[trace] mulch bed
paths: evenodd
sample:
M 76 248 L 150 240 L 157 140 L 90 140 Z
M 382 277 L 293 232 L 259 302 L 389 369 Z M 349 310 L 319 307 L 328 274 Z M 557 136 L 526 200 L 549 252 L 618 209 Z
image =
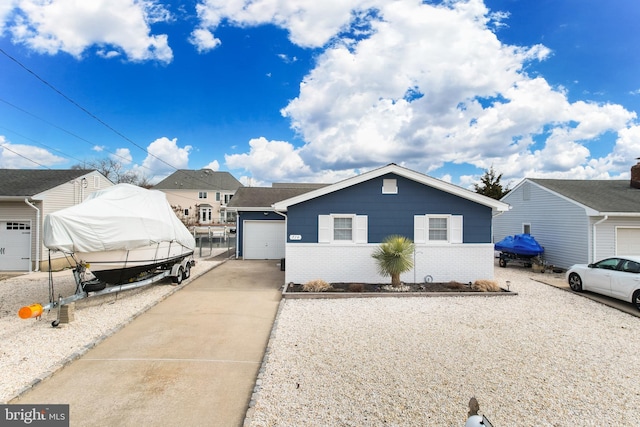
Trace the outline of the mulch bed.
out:
M 408 288 L 400 291 L 389 289 L 391 285 L 387 283 L 381 284 L 357 283 L 331 283 L 332 288 L 322 292 L 350 293 L 363 292 L 369 293 L 374 292 L 388 293 L 407 292 L 450 292 L 454 293 L 459 292 L 482 292 L 472 288 L 467 284 L 456 282 L 439 283 L 433 282 L 431 283 L 403 283 L 403 286 Z M 296 284 L 290 283 L 287 287 L 287 292 L 305 292 L 302 284 Z M 507 292 L 505 289 L 501 291 Z

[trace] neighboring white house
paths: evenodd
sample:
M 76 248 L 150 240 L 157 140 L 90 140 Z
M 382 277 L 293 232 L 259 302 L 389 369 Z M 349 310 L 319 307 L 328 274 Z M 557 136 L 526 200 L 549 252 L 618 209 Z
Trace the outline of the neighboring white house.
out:
M 0 169 L 0 271 L 36 271 L 49 269 L 49 251 L 42 244 L 42 226 L 44 217 L 50 213 L 80 203 L 92 192 L 115 185 L 97 170 L 43 170 L 21 169 Z M 62 253 L 51 252 L 52 269 L 58 269 L 69 265 Z
M 227 205 L 237 190 L 243 185 L 228 172 L 214 171 L 210 169 L 202 169 L 200 170 L 178 170 L 154 186 L 153 189 L 164 192 L 170 205 L 174 208 L 177 216 L 188 226 L 222 224 L 235 223 L 235 212 L 227 210 Z
M 576 263 L 589 263 L 603 258 L 621 255 L 640 255 L 640 189 L 632 187 L 629 180 L 580 180 L 536 179 L 526 178 L 501 200 L 511 206 L 510 210 L 494 218 L 493 223 L 493 234 L 496 242 L 511 234 L 530 233 L 544 249 L 544 260 L 549 264 L 565 269 Z

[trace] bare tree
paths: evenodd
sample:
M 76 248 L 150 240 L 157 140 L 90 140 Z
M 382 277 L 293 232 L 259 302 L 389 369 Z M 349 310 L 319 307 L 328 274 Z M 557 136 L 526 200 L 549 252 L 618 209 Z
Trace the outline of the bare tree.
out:
M 98 160 L 89 161 L 81 165 L 75 165 L 70 168 L 75 169 L 96 169 L 111 181 L 117 184 L 122 183 L 126 183 L 148 188 L 152 187 L 147 177 L 139 174 L 134 171 L 125 169 L 122 163 L 111 158 L 96 159 Z

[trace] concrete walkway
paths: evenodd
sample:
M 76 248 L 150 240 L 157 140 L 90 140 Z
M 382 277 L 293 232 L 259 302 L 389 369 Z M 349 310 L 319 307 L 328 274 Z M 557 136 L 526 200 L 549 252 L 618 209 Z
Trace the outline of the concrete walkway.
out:
M 181 290 L 158 304 L 62 370 L 10 403 L 70 404 L 70 426 L 242 426 L 281 297 L 279 290 L 285 279 L 276 261 L 250 261 L 230 260 L 198 278 Z

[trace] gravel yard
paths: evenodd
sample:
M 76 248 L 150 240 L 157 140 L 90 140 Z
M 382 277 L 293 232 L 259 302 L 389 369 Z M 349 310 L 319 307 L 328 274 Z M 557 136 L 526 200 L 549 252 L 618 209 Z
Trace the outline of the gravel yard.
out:
M 2 377 L 0 384 L 0 403 L 6 403 L 23 391 L 76 358 L 125 325 L 155 304 L 186 285 L 192 280 L 221 262 L 198 259 L 191 271 L 191 278 L 176 287 L 168 278 L 150 286 L 77 301 L 75 307 L 75 321 L 53 328 L 50 323 L 57 318 L 57 309 L 45 312 L 40 319 L 20 319 L 17 314 L 20 307 L 36 303 L 47 304 L 49 300 L 48 285 L 48 273 L 40 272 L 19 275 L 0 281 L 0 370 Z M 71 270 L 52 273 L 56 296 L 60 294 L 65 297 L 75 293 L 75 283 Z
M 496 279 L 503 287 L 507 279 L 518 296 L 500 297 L 466 297 L 285 300 L 281 306 L 247 421 L 252 426 L 462 426 L 466 422 L 469 398 L 476 396 L 481 410 L 495 426 L 637 426 L 640 403 L 640 341 L 638 330 L 640 319 L 593 301 L 530 279 L 535 273 L 515 267 L 496 270 Z

